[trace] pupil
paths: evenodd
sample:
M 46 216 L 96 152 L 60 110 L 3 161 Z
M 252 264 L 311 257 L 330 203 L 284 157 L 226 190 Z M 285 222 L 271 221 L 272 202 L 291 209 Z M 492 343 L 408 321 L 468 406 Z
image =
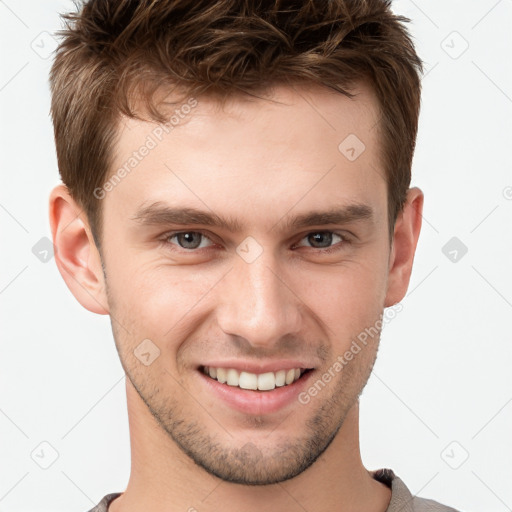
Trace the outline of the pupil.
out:
M 312 235 L 309 235 L 309 241 L 314 247 L 318 242 L 320 243 L 320 247 L 328 247 L 331 245 L 332 241 L 332 233 L 316 233 Z M 315 246 L 318 247 L 318 245 Z
M 192 249 L 197 248 L 200 244 L 200 236 L 202 236 L 198 233 L 189 232 L 187 233 L 182 233 L 178 235 L 178 239 L 180 244 L 181 245 L 185 248 Z M 193 240 L 195 235 L 197 239 L 195 243 Z

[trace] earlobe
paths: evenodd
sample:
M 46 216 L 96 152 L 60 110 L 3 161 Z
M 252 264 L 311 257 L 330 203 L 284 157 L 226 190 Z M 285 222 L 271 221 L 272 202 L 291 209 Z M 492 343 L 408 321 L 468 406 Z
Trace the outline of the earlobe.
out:
M 62 276 L 68 287 L 80 304 L 91 312 L 102 314 L 109 314 L 103 271 L 100 255 L 97 249 L 85 214 L 71 196 L 66 186 L 60 184 L 51 191 L 49 203 L 49 215 L 55 253 L 55 260 Z
M 390 258 L 387 292 L 384 306 L 389 307 L 402 300 L 406 293 L 409 284 L 415 252 L 421 229 L 424 196 L 422 192 L 419 188 L 414 187 L 408 190 L 406 202 L 402 211 L 399 215 L 395 224 L 393 242 Z

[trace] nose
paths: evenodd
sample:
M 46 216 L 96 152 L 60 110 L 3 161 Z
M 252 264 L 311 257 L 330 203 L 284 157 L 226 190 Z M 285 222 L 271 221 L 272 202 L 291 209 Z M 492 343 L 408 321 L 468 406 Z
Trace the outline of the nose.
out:
M 220 304 L 217 311 L 217 319 L 219 326 L 226 334 L 245 339 L 246 343 L 256 348 L 268 348 L 277 347 L 283 338 L 294 337 L 299 333 L 303 304 L 294 290 L 293 284 L 287 276 L 286 272 L 279 271 L 272 255 L 267 256 L 266 250 L 256 260 L 249 263 L 240 258 L 235 258 L 234 267 L 226 276 L 219 290 Z

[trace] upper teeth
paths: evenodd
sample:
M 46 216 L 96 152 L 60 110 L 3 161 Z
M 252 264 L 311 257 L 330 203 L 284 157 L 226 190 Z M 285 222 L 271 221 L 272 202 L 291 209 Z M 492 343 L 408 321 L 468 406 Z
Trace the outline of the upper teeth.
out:
M 292 383 L 300 377 L 301 373 L 300 368 L 285 370 L 280 370 L 276 372 L 268 372 L 260 374 L 256 374 L 244 371 L 239 372 L 235 369 L 218 368 L 214 367 L 203 367 L 204 373 L 222 383 L 232 386 L 250 390 L 271 390 L 277 387 L 281 387 Z

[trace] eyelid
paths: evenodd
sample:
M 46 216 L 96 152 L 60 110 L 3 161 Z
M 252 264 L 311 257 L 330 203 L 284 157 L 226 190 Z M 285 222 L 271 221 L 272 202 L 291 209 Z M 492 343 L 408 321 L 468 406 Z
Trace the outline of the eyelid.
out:
M 188 252 L 196 252 L 202 250 L 207 249 L 212 246 L 204 247 L 200 249 L 188 249 L 181 247 L 178 245 L 170 242 L 169 239 L 177 235 L 187 233 L 194 233 L 199 234 L 210 241 L 214 246 L 215 244 L 212 237 L 207 234 L 201 230 L 176 230 L 174 231 L 170 231 L 163 234 L 158 238 L 167 245 L 171 245 L 179 248 L 177 250 Z
M 178 251 L 182 251 L 192 253 L 210 249 L 215 243 L 212 236 L 199 229 L 200 230 L 185 230 L 177 230 L 166 232 L 158 238 L 165 244 L 168 245 L 176 246 Z M 340 232 L 327 229 L 319 229 L 307 231 L 299 235 L 300 236 L 299 243 L 311 234 L 326 233 L 330 233 L 339 237 L 343 240 L 325 248 L 317 248 L 305 245 L 294 244 L 294 247 L 308 247 L 318 253 L 326 253 L 335 250 L 338 245 L 343 245 L 350 244 L 352 241 L 351 237 L 345 232 Z M 175 236 L 184 233 L 194 233 L 199 234 L 210 241 L 211 245 L 202 248 L 190 249 L 183 248 L 176 244 L 169 242 L 169 239 Z
M 319 252 L 333 250 L 339 245 L 343 245 L 351 243 L 352 239 L 346 232 L 340 232 L 332 230 L 326 229 L 319 229 L 317 230 L 311 230 L 301 235 L 300 236 L 299 243 L 303 240 L 308 236 L 312 234 L 325 233 L 329 233 L 337 236 L 341 238 L 341 241 L 334 244 L 326 248 L 317 248 L 309 246 L 295 244 L 294 246 L 303 247 L 308 247 Z

